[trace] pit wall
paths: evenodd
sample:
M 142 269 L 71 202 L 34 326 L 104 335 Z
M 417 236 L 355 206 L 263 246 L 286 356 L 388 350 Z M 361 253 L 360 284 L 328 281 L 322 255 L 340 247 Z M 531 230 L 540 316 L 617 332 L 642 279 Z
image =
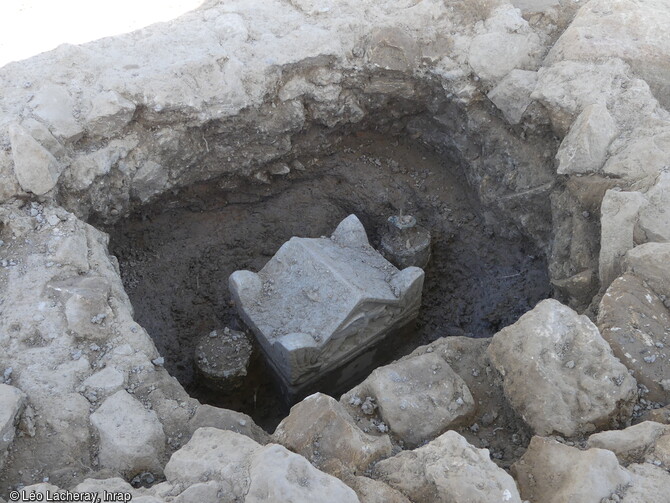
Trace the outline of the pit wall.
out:
M 550 255 L 550 273 L 559 297 L 583 309 L 620 274 L 622 258 L 629 249 L 648 241 L 669 241 L 666 161 L 670 118 L 657 100 L 667 107 L 665 56 L 670 52 L 670 42 L 647 25 L 670 26 L 670 12 L 657 1 L 640 2 L 593 0 L 579 10 L 573 23 L 563 31 L 575 8 L 573 2 L 545 2 L 540 13 L 491 2 L 396 1 L 392 2 L 293 0 L 289 2 L 245 1 L 209 4 L 172 22 L 81 46 L 68 46 L 0 69 L 0 188 L 3 266 L 0 272 L 2 299 L 0 370 L 27 395 L 27 412 L 0 481 L 3 488 L 46 478 L 67 488 L 90 472 L 127 476 L 133 470 L 102 456 L 105 428 L 89 420 L 107 396 L 125 392 L 145 407 L 164 435 L 153 436 L 152 462 L 162 467 L 172 451 L 184 444 L 198 425 L 238 430 L 263 442 L 265 437 L 248 418 L 197 404 L 161 367 L 149 335 L 136 323 L 103 234 L 82 221 L 95 218 L 110 224 L 164 192 L 209 179 L 233 189 L 239 177 L 265 183 L 307 166 L 310 153 L 335 146 L 338 135 L 355 130 L 374 128 L 393 134 L 411 134 L 459 162 L 490 213 L 506 222 L 500 233 L 525 232 Z M 117 385 L 87 391 L 84 381 L 103 367 L 118 370 Z M 93 287 L 95 303 L 84 301 Z

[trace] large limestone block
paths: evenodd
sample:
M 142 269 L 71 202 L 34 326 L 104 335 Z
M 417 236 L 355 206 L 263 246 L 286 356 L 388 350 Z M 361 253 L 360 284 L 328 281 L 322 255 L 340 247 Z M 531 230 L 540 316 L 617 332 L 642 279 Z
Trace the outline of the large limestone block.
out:
M 386 484 L 378 480 L 363 476 L 340 476 L 340 478 L 350 487 L 355 491 L 361 503 L 410 503 L 410 500 L 400 492 Z
M 362 416 L 377 413 L 393 435 L 408 446 L 413 447 L 436 437 L 449 428 L 454 428 L 465 424 L 472 418 L 475 408 L 475 402 L 469 389 L 461 377 L 435 352 L 421 355 L 401 360 L 375 370 L 365 381 L 342 396 L 341 401 L 345 405 L 361 407 L 358 415 Z
M 640 236 L 638 241 L 670 242 L 670 171 L 664 171 L 658 177 L 657 181 L 645 194 L 648 204 L 641 208 L 638 222 L 636 230 Z
M 247 492 L 249 483 L 247 476 L 249 458 L 262 447 L 251 439 L 243 435 L 229 431 L 208 427 L 197 429 L 187 444 L 173 454 L 165 467 L 164 474 L 172 484 L 180 483 L 186 486 L 211 480 L 220 481 L 228 494 L 243 494 Z
M 196 431 L 189 442 L 172 456 L 165 468 L 165 474 L 169 483 L 178 487 L 186 487 L 213 481 L 218 485 L 219 494 L 227 495 L 225 501 L 266 502 L 282 501 L 307 502 L 318 501 L 330 503 L 343 502 L 358 502 L 355 492 L 339 480 L 316 469 L 304 458 L 287 450 L 282 446 L 275 444 L 263 446 L 240 434 L 213 428 L 201 428 Z
M 576 118 L 587 106 L 598 103 L 603 104 L 611 101 L 621 93 L 621 77 L 627 73 L 628 67 L 624 62 L 618 59 L 611 59 L 606 61 L 595 63 L 576 61 L 562 61 L 551 66 L 546 66 L 539 69 L 537 86 L 531 95 L 532 99 L 540 101 L 547 109 L 554 129 L 561 135 L 565 135 Z
M 484 24 L 485 32 L 475 36 L 470 43 L 468 54 L 468 62 L 478 76 L 485 80 L 495 80 L 500 79 L 516 68 L 523 69 L 533 69 L 541 48 L 539 36 L 531 30 L 527 22 L 522 18 L 519 10 L 506 4 L 495 9 Z
M 120 390 L 105 400 L 99 408 L 92 414 L 90 419 L 100 438 L 99 459 L 101 466 L 117 471 L 126 476 L 133 476 L 142 471 L 157 473 L 161 471 L 160 457 L 164 449 L 165 437 L 162 426 L 154 412 L 145 409 L 143 405 L 124 390 Z
M 550 299 L 541 302 L 512 325 L 505 328 L 495 335 L 488 349 L 491 362 L 502 375 L 505 394 L 512 406 L 538 435 L 546 435 L 556 432 L 570 436 L 629 420 L 636 397 L 636 383 L 622 363 L 614 357 L 611 349 L 590 320 L 557 301 Z
M 325 374 L 341 366 L 382 340 L 389 332 L 406 324 L 416 316 L 419 308 L 424 274 L 420 268 L 412 267 L 399 271 L 369 245 L 364 228 L 356 216 L 351 215 L 341 222 L 330 238 L 293 238 L 283 245 L 259 273 L 236 271 L 230 276 L 229 285 L 241 316 L 252 329 L 270 363 L 291 392 L 305 387 Z
M 536 85 L 537 81 L 537 72 L 524 70 L 515 69 L 508 74 L 489 92 L 487 96 L 503 114 L 506 120 L 511 124 L 519 124 L 527 108 L 532 101 L 530 96 Z
M 258 451 L 250 463 L 249 475 L 251 479 L 248 492 L 245 498 L 245 503 L 267 502 L 271 503 L 283 501 L 300 502 L 307 503 L 317 501 L 325 503 L 358 503 L 358 498 L 353 490 L 339 480 L 316 469 L 303 457 L 293 453 L 278 444 L 269 444 Z
M 606 192 L 601 205 L 601 245 L 599 257 L 599 274 L 601 285 L 605 289 L 622 271 L 622 260 L 627 251 L 635 246 L 634 233 L 635 225 L 638 219 L 640 209 L 647 204 L 646 198 L 639 192 L 624 192 L 611 189 Z
M 539 37 L 535 34 L 525 34 L 494 32 L 478 35 L 473 39 L 469 49 L 468 60 L 476 74 L 484 80 L 495 80 L 500 79 L 515 68 L 531 68 L 536 54 L 539 48 Z
M 670 155 L 670 131 L 667 127 L 659 130 L 644 131 L 644 135 L 626 139 L 620 148 L 608 159 L 603 168 L 603 174 L 629 181 L 637 181 L 643 179 L 654 179 L 668 164 L 668 159 Z
M 670 493 L 670 475 L 667 470 L 649 463 L 630 465 L 627 469 L 631 476 L 630 484 L 625 490 L 621 503 L 638 503 L 661 502 L 665 501 Z
M 122 389 L 124 389 L 127 383 L 127 377 L 126 373 L 112 366 L 108 366 L 103 369 L 93 374 L 83 381 L 81 387 L 85 396 L 94 401 L 101 400 L 113 394 Z
M 47 125 L 55 137 L 65 141 L 75 142 L 83 135 L 84 130 L 74 115 L 76 104 L 75 100 L 64 86 L 47 83 L 40 87 L 31 101 L 30 105 L 33 110 L 34 115 Z
M 317 393 L 306 398 L 292 408 L 289 416 L 280 423 L 273 435 L 275 441 L 310 460 L 317 467 L 323 467 L 333 460 L 339 461 L 345 469 L 362 473 L 373 461 L 391 455 L 392 445 L 387 435 L 377 437 L 366 434 L 358 428 L 351 417 L 337 401 L 326 395 Z
M 581 60 L 590 61 L 616 57 L 624 59 L 638 75 L 647 81 L 657 97 L 666 107 L 670 106 L 670 69 L 667 64 L 667 60 L 670 55 L 670 38 L 666 29 L 670 24 L 670 10 L 665 0 L 644 0 L 640 1 L 624 0 L 596 0 L 589 3 L 588 8 L 581 8 L 576 17 L 553 47 L 547 59 L 549 63 L 561 60 Z
M 37 195 L 44 195 L 55 187 L 62 170 L 62 167 L 57 159 L 20 126 L 15 125 L 10 128 L 10 139 L 14 164 L 14 172 L 22 189 Z
M 600 503 L 603 498 L 608 498 L 621 486 L 625 486 L 631 479 L 630 474 L 620 466 L 615 455 L 611 451 L 595 448 L 584 451 L 564 445 L 549 438 L 533 437 L 527 451 L 519 461 L 512 466 L 512 472 L 518 484 L 522 497 L 535 503 Z
M 4 464 L 6 451 L 12 443 L 15 437 L 15 429 L 20 416 L 26 404 L 26 395 L 19 389 L 6 384 L 0 384 L 0 470 Z
M 633 463 L 640 463 L 644 461 L 647 454 L 653 448 L 657 441 L 661 436 L 670 434 L 670 426 L 650 421 L 646 421 L 622 430 L 614 430 L 601 432 L 591 435 L 588 439 L 587 445 L 591 448 L 597 448 L 610 450 L 614 453 L 621 464 L 626 465 Z
M 670 269 L 667 264 L 670 264 L 670 243 L 647 243 L 634 248 L 627 253 L 624 259 L 623 269 L 627 272 L 631 272 L 644 281 L 658 294 L 666 307 L 670 308 Z
M 665 346 L 670 346 L 670 313 L 657 294 L 647 286 L 643 280 L 629 273 L 615 279 L 602 298 L 599 306 L 597 324 L 604 339 L 608 342 L 614 353 L 632 373 L 638 383 L 649 389 L 644 398 L 655 402 L 670 403 L 670 361 L 667 357 L 668 350 Z
M 50 288 L 59 293 L 65 304 L 65 314 L 69 329 L 79 339 L 94 341 L 101 341 L 108 337 L 106 330 L 107 320 L 111 320 L 114 314 L 109 304 L 109 297 L 111 290 L 111 285 L 105 278 L 93 276 L 69 278 L 67 280 L 50 283 Z
M 478 449 L 471 445 L 460 435 L 453 431 L 448 431 L 426 445 L 413 451 L 404 451 L 393 457 L 379 462 L 375 467 L 376 476 L 409 497 L 411 501 L 419 501 L 424 503 L 455 502 L 488 503 L 496 501 L 513 503 L 522 501 L 513 478 L 492 462 L 487 449 Z
M 558 174 L 583 174 L 598 173 L 605 162 L 609 145 L 618 133 L 618 127 L 604 104 L 598 103 L 586 107 L 576 119 L 560 146 L 556 156 L 559 162 L 559 166 L 557 170 Z

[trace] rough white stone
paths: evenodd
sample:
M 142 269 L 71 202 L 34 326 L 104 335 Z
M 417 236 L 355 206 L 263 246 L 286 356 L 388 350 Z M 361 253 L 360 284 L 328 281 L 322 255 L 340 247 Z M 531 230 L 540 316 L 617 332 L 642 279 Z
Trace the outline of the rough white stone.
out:
M 579 174 L 598 173 L 605 162 L 609 145 L 619 132 L 617 126 L 604 104 L 594 104 L 586 107 L 576 119 L 560 146 L 556 156 L 559 162 L 558 174 Z
M 657 181 L 645 194 L 648 204 L 641 208 L 638 223 L 638 230 L 642 232 L 644 241 L 665 242 L 670 242 L 670 171 L 664 171 L 658 177 Z
M 84 190 L 91 186 L 95 179 L 108 174 L 114 166 L 120 166 L 121 162 L 138 143 L 137 137 L 130 135 L 122 139 L 116 139 L 111 141 L 104 147 L 91 153 L 85 153 L 77 157 L 70 166 L 64 173 L 69 186 L 76 190 Z
M 108 302 L 110 287 L 108 283 L 101 278 L 87 277 L 76 281 L 73 286 L 60 284 L 54 286 L 66 294 L 70 294 L 65 304 L 65 313 L 69 328 L 80 338 L 90 340 L 98 340 L 106 336 L 105 332 L 101 330 L 107 319 L 111 319 L 113 313 Z
M 606 431 L 594 434 L 589 437 L 587 444 L 589 448 L 595 448 L 606 449 L 614 452 L 621 464 L 626 465 L 633 463 L 643 462 L 647 451 L 651 449 L 659 438 L 663 435 L 670 434 L 670 426 L 650 421 L 646 421 L 622 430 Z
M 670 346 L 670 334 L 667 329 L 670 325 L 670 312 L 661 299 L 643 280 L 632 274 L 627 273 L 614 280 L 601 299 L 598 311 L 597 325 L 604 339 L 608 342 L 614 353 L 629 369 L 639 384 L 646 387 L 645 399 L 664 404 L 670 402 L 670 390 L 666 380 L 670 374 L 670 360 L 666 357 L 667 351 L 666 346 Z
M 0 384 L 0 470 L 5 462 L 5 453 L 14 440 L 16 424 L 26 404 L 26 395 L 20 390 L 12 386 L 4 384 Z
M 10 137 L 14 167 L 14 172 L 22 188 L 37 195 L 43 195 L 54 188 L 62 171 L 62 167 L 56 158 L 24 130 L 20 126 L 14 125 L 10 130 Z
M 505 76 L 487 95 L 490 100 L 500 109 L 507 121 L 511 124 L 519 124 L 527 107 L 532 103 L 531 94 L 535 87 L 537 82 L 537 72 L 515 69 Z
M 602 288 L 606 288 L 622 272 L 621 263 L 626 252 L 634 247 L 634 230 L 640 210 L 648 202 L 641 192 L 626 192 L 614 190 L 607 190 L 601 206 L 601 245 L 599 257 L 599 276 Z
M 393 435 L 411 448 L 436 437 L 449 428 L 453 428 L 467 423 L 474 413 L 475 405 L 471 392 L 465 383 L 437 353 L 427 353 L 419 356 L 407 358 L 375 370 L 365 381 L 342 396 L 341 400 L 343 404 L 361 403 L 361 409 L 356 415 L 363 416 L 370 413 L 365 408 L 366 401 L 373 400 L 381 419 Z
M 437 503 L 445 501 L 484 503 L 496 501 L 513 503 L 521 501 L 515 482 L 512 477 L 492 462 L 487 449 L 478 449 L 471 445 L 460 435 L 453 431 L 448 431 L 426 445 L 412 451 L 404 451 L 393 457 L 379 462 L 375 467 L 376 476 L 403 493 L 412 501 L 419 501 L 427 503 Z
M 540 503 L 569 503 L 578 501 L 582 503 L 600 503 L 602 499 L 608 498 L 621 486 L 625 486 L 631 479 L 630 474 L 620 466 L 615 455 L 611 451 L 594 448 L 584 451 L 564 445 L 551 439 L 540 437 L 533 437 L 527 450 L 521 459 L 512 466 L 512 472 L 518 484 L 522 499 Z
M 167 479 L 173 483 L 180 483 L 187 485 L 215 480 L 223 483 L 225 492 L 230 495 L 245 494 L 248 490 L 249 481 L 247 474 L 249 458 L 262 447 L 248 437 L 233 432 L 207 427 L 197 429 L 187 444 L 173 454 L 166 466 L 164 472 Z
M 667 166 L 670 155 L 670 131 L 667 127 L 656 130 L 648 131 L 643 134 L 626 139 L 621 148 L 607 160 L 603 168 L 603 173 L 615 177 L 621 178 L 628 181 L 636 181 L 644 179 L 654 179 Z
M 635 379 L 630 376 L 625 366 L 614 357 L 611 349 L 590 320 L 551 298 L 541 302 L 517 321 L 496 334 L 487 350 L 492 363 L 502 375 L 505 394 L 513 407 L 538 435 L 547 435 L 557 432 L 567 436 L 571 436 L 629 420 L 637 394 Z
M 93 374 L 84 381 L 82 385 L 86 391 L 91 391 L 95 392 L 98 399 L 102 399 L 124 388 L 127 380 L 126 374 L 114 367 L 111 366 Z
M 114 91 L 108 91 L 103 93 L 97 94 L 92 98 L 91 107 L 85 118 L 86 127 L 89 134 L 100 136 L 112 136 L 118 133 L 129 123 L 133 116 L 136 107 L 133 103 Z
M 333 460 L 338 460 L 347 471 L 362 472 L 373 462 L 390 455 L 392 448 L 389 438 L 385 435 L 376 437 L 365 433 L 359 429 L 351 417 L 337 401 L 326 395 L 317 392 L 292 407 L 289 416 L 280 423 L 273 435 L 274 440 L 311 461 L 316 467 L 321 467 Z
M 497 32 L 480 35 L 474 38 L 470 47 L 469 62 L 476 74 L 481 78 L 487 80 L 496 80 L 503 77 L 515 68 L 527 68 L 532 66 L 532 55 L 538 48 L 538 40 L 537 35 L 527 35 L 504 33 Z
M 664 297 L 664 303 L 666 307 L 670 308 L 670 268 L 667 267 L 670 262 L 670 243 L 647 243 L 634 248 L 627 253 L 624 260 L 624 271 L 631 272 L 644 281 L 659 295 Z
M 291 501 L 358 502 L 355 492 L 338 480 L 317 470 L 307 460 L 277 444 L 262 446 L 241 434 L 210 428 L 201 428 L 195 432 L 190 441 L 173 455 L 165 468 L 165 475 L 171 484 L 185 486 L 213 481 L 219 482 L 223 492 L 232 502 L 238 499 L 246 502 L 275 501 Z
M 546 60 L 550 63 L 560 60 L 601 60 L 610 57 L 622 58 L 632 67 L 635 72 L 650 84 L 656 96 L 666 107 L 670 106 L 670 70 L 664 62 L 666 57 L 670 54 L 670 39 L 667 35 L 666 27 L 670 24 L 670 11 L 665 0 L 646 0 L 638 2 L 627 0 L 597 0 L 589 3 L 588 8 L 582 8 L 554 46 Z
M 269 361 L 289 389 L 305 387 L 328 372 L 346 363 L 385 337 L 392 329 L 401 327 L 415 317 L 419 307 L 424 274 L 420 268 L 412 267 L 399 271 L 369 245 L 364 228 L 356 216 L 352 215 L 343 220 L 330 238 L 293 238 L 286 242 L 258 274 L 247 271 L 236 271 L 230 276 L 229 286 L 241 316 L 253 330 Z
M 539 69 L 537 86 L 530 97 L 541 102 L 548 110 L 554 129 L 561 135 L 566 134 L 573 122 L 585 107 L 598 103 L 604 104 L 615 99 L 621 92 L 621 82 L 625 79 L 629 69 L 625 63 L 618 59 L 611 59 L 603 62 L 595 63 L 576 61 L 563 61 Z
M 521 16 L 519 10 L 507 5 L 496 8 L 485 24 L 487 32 L 475 36 L 470 43 L 468 55 L 468 62 L 479 77 L 485 80 L 499 80 L 514 69 L 533 69 L 541 46 L 539 36 L 530 30 L 528 24 Z
M 64 86 L 47 83 L 40 88 L 30 102 L 31 107 L 35 116 L 42 120 L 56 137 L 68 141 L 75 141 L 81 137 L 84 131 L 82 127 L 74 116 L 75 105 L 75 100 Z
M 560 0 L 512 0 L 510 3 L 521 10 L 524 13 L 530 13 L 543 12 L 553 7 L 556 7 L 560 4 Z
M 645 503 L 657 501 L 660 502 L 665 500 L 670 492 L 670 475 L 667 470 L 649 463 L 637 464 L 628 466 L 627 469 L 631 476 L 630 486 L 626 487 L 621 503 Z
M 249 473 L 250 481 L 248 492 L 244 501 L 249 503 L 286 501 L 305 502 L 317 501 L 331 503 L 359 503 L 355 492 L 337 479 L 317 470 L 304 458 L 287 450 L 283 447 L 275 444 L 269 444 L 258 451 L 251 461 Z
M 99 457 L 100 465 L 119 472 L 127 476 L 133 476 L 142 471 L 148 471 L 159 474 L 161 470 L 160 457 L 164 449 L 165 437 L 161 424 L 153 411 L 146 410 L 143 405 L 123 389 L 110 396 L 102 404 L 91 416 L 91 422 L 100 437 Z
M 147 201 L 153 196 L 163 191 L 168 180 L 168 173 L 161 165 L 153 161 L 149 160 L 142 164 L 135 174 L 132 180 L 132 188 L 133 194 L 143 202 Z
M 364 476 L 356 476 L 344 477 L 340 475 L 338 477 L 342 479 L 345 483 L 355 491 L 361 503 L 411 503 L 409 499 L 399 491 L 380 481 Z

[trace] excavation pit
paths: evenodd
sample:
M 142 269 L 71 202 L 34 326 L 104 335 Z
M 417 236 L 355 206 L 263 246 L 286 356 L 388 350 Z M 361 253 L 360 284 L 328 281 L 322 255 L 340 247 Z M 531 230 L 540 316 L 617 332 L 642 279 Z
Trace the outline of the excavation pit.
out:
M 180 19 L 81 46 L 63 45 L 53 52 L 1 68 L 0 119 L 0 282 L 2 309 L 0 368 L 5 396 L 15 397 L 5 426 L 12 444 L 0 451 L 0 498 L 36 483 L 82 492 L 118 489 L 145 497 L 187 499 L 206 490 L 241 500 L 279 489 L 273 500 L 314 501 L 313 490 L 323 502 L 366 500 L 371 492 L 393 500 L 393 489 L 414 502 L 449 498 L 457 487 L 472 491 L 460 499 L 532 501 L 561 491 L 582 500 L 625 499 L 661 500 L 657 472 L 635 470 L 655 460 L 645 457 L 623 465 L 584 434 L 646 420 L 665 421 L 664 363 L 667 359 L 667 324 L 640 324 L 640 318 L 667 320 L 669 234 L 667 224 L 668 76 L 662 64 L 670 49 L 662 34 L 670 15 L 658 2 L 526 2 L 454 1 L 348 2 L 345 9 L 331 9 L 328 1 L 294 0 L 287 2 L 208 2 Z M 346 214 L 358 214 L 376 248 L 382 248 L 389 217 L 412 215 L 431 237 L 431 254 L 418 321 L 362 369 L 376 369 L 339 402 L 321 394 L 299 404 L 277 433 L 268 434 L 287 411 L 256 351 L 241 358 L 222 351 L 220 361 L 208 358 L 221 347 L 193 347 L 215 330 L 243 331 L 225 282 L 234 269 L 259 270 L 288 238 L 326 236 Z M 202 370 L 217 382 L 220 362 L 234 366 L 242 384 L 224 374 L 223 394 L 194 377 L 197 354 L 208 360 Z M 381 441 L 381 460 L 359 455 Z M 118 478 L 154 485 L 138 493 Z M 630 433 L 607 431 L 611 447 Z M 551 296 L 510 326 L 519 315 L 551 292 Z M 663 434 L 644 453 L 661 452 Z M 319 388 L 337 397 L 340 392 L 328 381 Z M 505 483 L 494 492 L 486 490 L 495 479 Z M 633 351 L 620 346 L 633 333 Z
M 282 244 L 294 236 L 313 237 L 328 235 L 347 214 L 356 214 L 365 226 L 372 246 L 378 249 L 390 215 L 410 214 L 432 234 L 431 261 L 427 264 L 422 303 L 416 325 L 405 330 L 380 352 L 365 359 L 365 370 L 357 369 L 359 380 L 378 366 L 403 356 L 418 346 L 445 336 L 490 337 L 550 294 L 546 259 L 533 241 L 503 224 L 492 224 L 459 164 L 417 141 L 370 132 L 360 132 L 343 138 L 329 154 L 297 159 L 292 165 L 304 167 L 272 176 L 271 183 L 228 178 L 192 186 L 163 196 L 107 230 L 110 234 L 110 250 L 119 260 L 123 282 L 135 310 L 135 319 L 150 333 L 168 369 L 195 398 L 207 403 L 248 413 L 262 426 L 271 430 L 286 413 L 288 404 L 283 401 L 257 349 L 250 363 L 246 386 L 235 394 L 217 392 L 202 384 L 194 370 L 193 357 L 196 340 L 204 334 L 225 327 L 244 330 L 228 290 L 228 276 L 237 269 L 260 270 Z M 318 390 L 337 396 L 357 383 L 347 379 L 347 385 L 334 388 L 330 382 L 321 383 Z

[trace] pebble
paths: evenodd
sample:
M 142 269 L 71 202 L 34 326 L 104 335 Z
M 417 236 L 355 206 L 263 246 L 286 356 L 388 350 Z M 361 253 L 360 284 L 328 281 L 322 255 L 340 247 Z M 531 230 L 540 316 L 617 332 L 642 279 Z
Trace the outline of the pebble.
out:
M 646 363 L 654 363 L 656 360 L 656 355 L 651 355 L 643 358 Z
M 366 397 L 365 401 L 362 403 L 361 408 L 364 414 L 369 415 L 373 415 L 377 407 L 376 403 L 372 397 Z

